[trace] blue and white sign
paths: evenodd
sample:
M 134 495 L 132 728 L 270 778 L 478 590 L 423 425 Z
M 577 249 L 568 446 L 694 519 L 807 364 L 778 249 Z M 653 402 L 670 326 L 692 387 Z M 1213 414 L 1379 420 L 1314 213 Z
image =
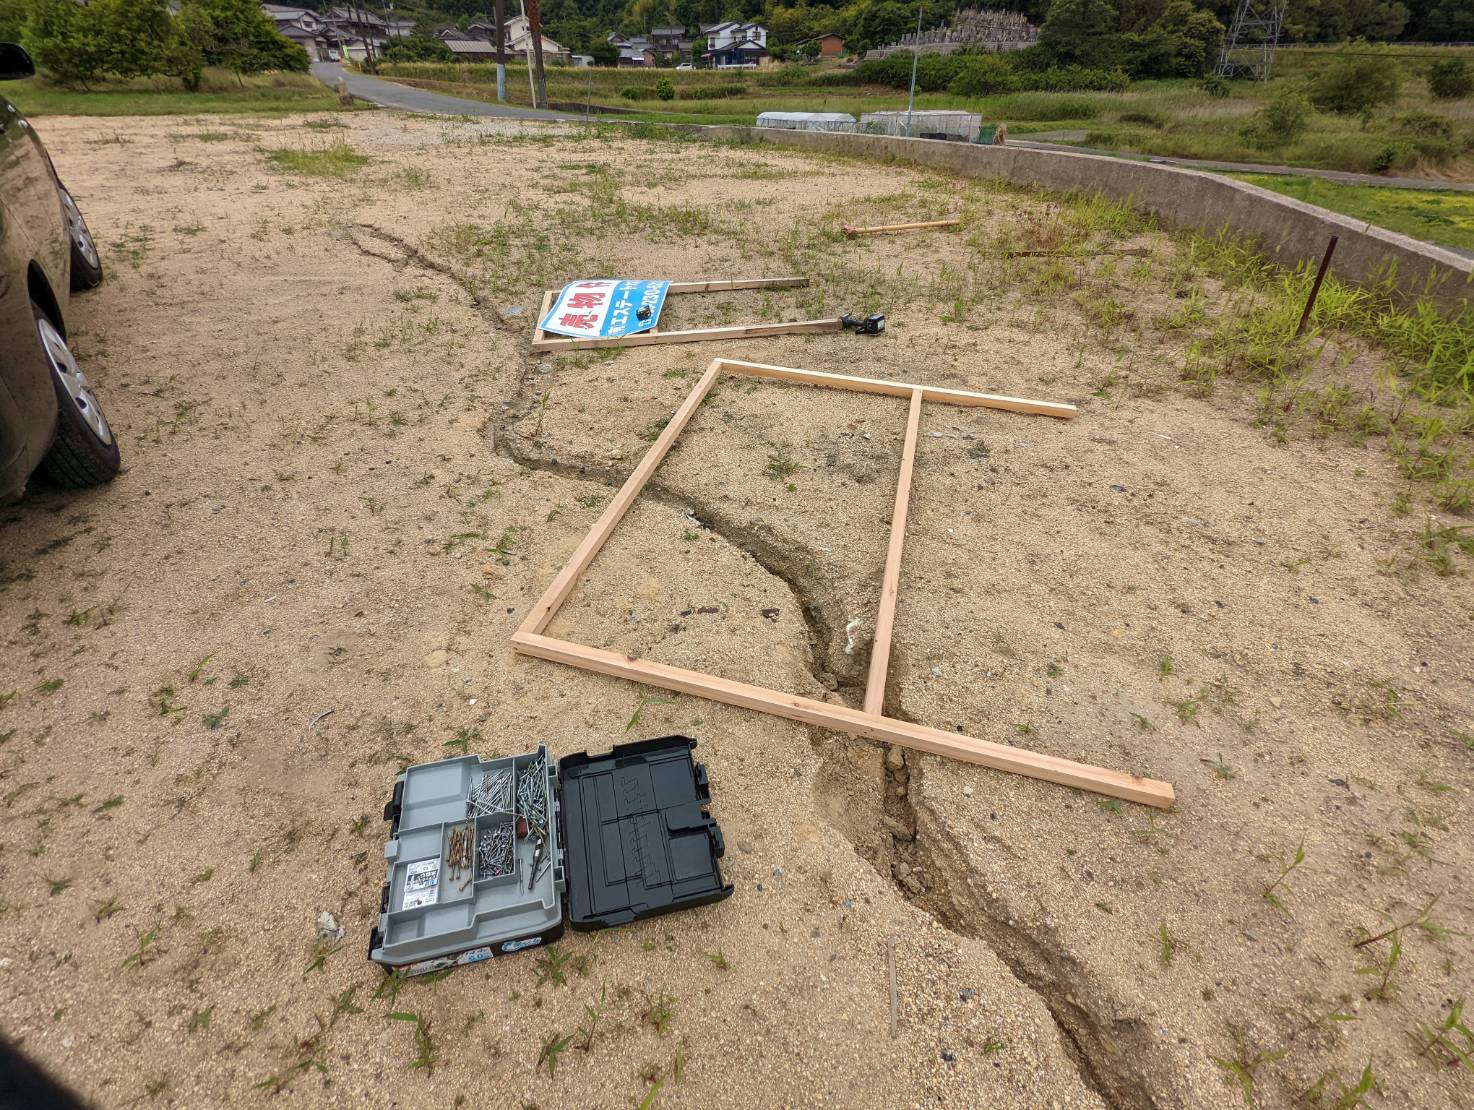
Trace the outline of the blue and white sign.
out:
M 591 279 L 570 283 L 564 287 L 540 325 L 541 331 L 579 338 L 617 338 L 650 330 L 657 325 L 670 282 L 618 279 Z

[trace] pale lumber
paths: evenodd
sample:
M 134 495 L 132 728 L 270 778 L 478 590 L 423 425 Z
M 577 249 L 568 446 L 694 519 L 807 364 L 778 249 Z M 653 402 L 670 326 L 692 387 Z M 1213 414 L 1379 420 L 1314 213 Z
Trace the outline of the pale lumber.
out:
M 764 325 L 733 325 L 665 332 L 651 331 L 618 337 L 535 339 L 531 348 L 535 352 L 544 352 L 681 343 L 840 331 L 844 327 L 841 318 L 823 319 Z
M 787 718 L 809 725 L 862 736 L 937 755 L 1165 809 L 1172 807 L 1175 795 L 1171 784 L 877 715 L 852 708 L 780 692 L 519 630 L 511 638 L 515 650 L 521 653 L 612 676 Z
M 667 288 L 667 294 L 690 294 L 734 290 L 807 287 L 809 279 L 805 277 L 770 278 L 700 281 L 684 282 L 671 282 Z
M 887 233 L 903 231 L 957 226 L 960 222 L 957 218 L 947 220 L 904 223 L 863 227 L 844 224 L 842 230 L 847 236 L 852 237 L 857 235 Z
M 519 633 L 542 633 L 575 585 L 578 579 L 597 554 L 693 415 L 720 374 L 720 366 L 713 362 L 611 501 L 592 529 L 579 545 L 519 628 Z
M 553 291 L 547 291 L 542 302 L 535 324 L 534 342 L 538 342 L 551 333 L 541 330 L 541 325 L 548 315 L 557 294 Z
M 923 394 L 921 389 L 913 389 L 896 491 L 891 527 L 864 699 L 864 712 L 877 715 L 882 714 L 895 611 L 898 595 L 898 586 Z
M 1068 419 L 1078 414 L 1078 408 L 1071 404 L 933 387 L 910 383 L 857 377 L 726 359 L 718 359 L 723 369 L 733 373 L 802 383 L 817 386 L 909 398 L 914 390 L 921 389 L 925 401 L 960 406 L 984 407 Z

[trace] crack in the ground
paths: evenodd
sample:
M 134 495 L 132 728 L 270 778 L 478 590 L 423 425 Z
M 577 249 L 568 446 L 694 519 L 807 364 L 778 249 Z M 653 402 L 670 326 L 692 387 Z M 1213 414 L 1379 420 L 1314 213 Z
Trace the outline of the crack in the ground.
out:
M 1150 1033 L 1136 1020 L 1101 1021 L 1096 1014 L 1110 1009 L 1073 958 L 1058 948 L 1052 949 L 1012 922 L 1008 908 L 998 897 L 972 881 L 964 850 L 940 819 L 921 822 L 914 799 L 922 772 L 898 745 L 881 745 L 886 754 L 881 841 L 889 840 L 890 850 L 871 860 L 852 840 L 855 850 L 893 883 L 899 895 L 954 933 L 986 943 L 1022 985 L 1040 997 L 1060 1033 L 1060 1039 L 1083 1083 L 1111 1106 L 1157 1107 L 1143 1062 L 1151 1049 Z M 641 494 L 690 513 L 698 524 L 754 559 L 765 571 L 785 584 L 797 602 L 808 633 L 807 667 L 815 681 L 855 706 L 862 700 L 869 653 L 847 656 L 838 648 L 842 637 L 828 614 L 842 611 L 811 552 L 790 541 L 781 542 L 761 527 L 739 523 L 716 508 L 651 479 Z M 625 476 L 584 462 L 573 463 L 525 449 L 512 427 L 531 413 L 538 397 L 527 389 L 533 379 L 530 365 L 518 377 L 513 395 L 490 420 L 492 449 L 526 470 L 617 488 Z M 470 296 L 473 307 L 498 328 L 508 327 L 501 315 L 484 308 L 469 279 L 401 239 L 368 223 L 353 227 L 398 250 L 399 258 L 373 250 L 353 234 L 352 240 L 361 252 L 401 269 L 412 263 L 451 280 Z

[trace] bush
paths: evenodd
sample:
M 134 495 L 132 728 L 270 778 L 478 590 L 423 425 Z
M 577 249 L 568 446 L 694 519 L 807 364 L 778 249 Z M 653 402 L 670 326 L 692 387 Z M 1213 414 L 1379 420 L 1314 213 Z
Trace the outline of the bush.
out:
M 647 90 L 637 86 L 624 86 L 620 92 L 620 96 L 625 99 L 632 101 L 640 100 L 648 95 Z
M 663 101 L 670 101 L 675 99 L 676 92 L 673 84 L 668 77 L 661 77 L 655 86 L 654 91 L 656 97 Z
M 1373 50 L 1366 42 L 1353 42 L 1337 54 L 1331 63 L 1310 79 L 1310 101 L 1319 110 L 1341 114 L 1358 114 L 1395 100 L 1401 87 L 1401 72 L 1398 61 L 1387 53 Z
M 1209 75 L 1200 82 L 1200 90 L 1210 97 L 1220 99 L 1228 98 L 1231 93 L 1231 88 L 1227 80 L 1217 75 Z
M 1451 122 L 1443 117 L 1428 112 L 1412 112 L 1399 115 L 1392 120 L 1394 129 L 1402 133 L 1414 136 L 1446 140 L 1453 139 L 1453 130 Z
M 1006 61 L 994 54 L 959 57 L 955 73 L 947 86 L 950 93 L 956 96 L 981 96 L 1010 91 L 1018 87 L 1018 78 Z
M 1039 91 L 1078 92 L 1083 91 L 1122 92 L 1130 86 L 1130 77 L 1121 69 L 1099 69 L 1076 65 L 1061 67 L 1051 67 L 1026 73 L 1021 76 L 1020 88 Z
M 1474 93 L 1474 75 L 1463 58 L 1454 57 L 1435 62 L 1428 70 L 1427 79 L 1430 92 L 1436 99 L 1461 99 Z
M 1265 107 L 1250 116 L 1240 130 L 1241 137 L 1249 146 L 1262 150 L 1275 149 L 1292 143 L 1303 135 L 1307 127 L 1312 106 L 1304 94 L 1292 88 L 1282 89 Z
M 426 61 L 452 61 L 452 53 L 442 40 L 426 35 L 415 34 L 390 40 L 381 50 L 379 54 L 380 59 L 386 63 Z

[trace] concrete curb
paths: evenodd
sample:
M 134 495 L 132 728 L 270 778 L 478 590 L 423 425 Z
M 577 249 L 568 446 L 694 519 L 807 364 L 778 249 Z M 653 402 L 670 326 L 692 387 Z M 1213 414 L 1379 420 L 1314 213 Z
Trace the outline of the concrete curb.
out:
M 1192 169 L 1078 153 L 846 133 L 808 132 L 736 126 L 692 127 L 691 134 L 714 141 L 748 141 L 872 159 L 891 159 L 972 176 L 1060 191 L 1093 192 L 1127 204 L 1158 219 L 1165 228 L 1193 228 L 1211 234 L 1223 231 L 1255 242 L 1262 251 L 1290 269 L 1307 262 L 1318 264 L 1330 235 L 1340 236 L 1332 271 L 1340 278 L 1366 284 L 1393 273 L 1397 290 L 1410 300 L 1423 296 L 1454 312 L 1474 304 L 1474 259 L 1235 179 Z

